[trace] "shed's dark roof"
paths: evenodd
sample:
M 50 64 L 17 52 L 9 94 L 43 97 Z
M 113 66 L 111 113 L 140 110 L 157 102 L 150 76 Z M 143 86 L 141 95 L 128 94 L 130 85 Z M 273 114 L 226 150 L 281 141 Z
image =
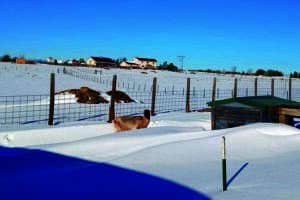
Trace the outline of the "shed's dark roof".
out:
M 208 105 L 214 107 L 220 106 L 224 106 L 227 104 L 235 102 L 243 104 L 250 106 L 257 107 L 268 107 L 285 106 L 300 107 L 300 103 L 299 102 L 291 101 L 284 99 L 276 97 L 268 96 L 258 96 L 256 97 L 248 97 L 232 98 L 221 100 L 216 101 L 212 102 L 209 102 Z
M 157 62 L 157 60 L 152 58 L 148 58 L 136 57 L 136 59 L 144 61 L 148 61 Z
M 98 57 L 92 56 L 91 58 L 97 62 L 103 62 L 110 63 L 114 63 L 113 59 L 106 57 Z

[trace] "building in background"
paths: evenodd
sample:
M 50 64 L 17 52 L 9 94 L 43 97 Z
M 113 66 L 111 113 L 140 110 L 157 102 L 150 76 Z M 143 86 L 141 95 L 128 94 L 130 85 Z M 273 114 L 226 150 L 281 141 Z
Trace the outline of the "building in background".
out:
M 16 60 L 16 64 L 26 64 L 26 59 L 24 58 L 17 58 Z
M 56 64 L 57 63 L 57 59 L 56 59 L 52 57 L 49 57 L 46 59 L 47 63 L 52 64 Z
M 124 68 L 128 68 L 129 69 L 133 68 L 136 69 L 141 67 L 137 64 L 133 62 L 123 61 L 120 63 L 120 67 Z
M 116 62 L 112 59 L 107 57 L 95 57 L 93 56 L 89 58 L 86 62 L 87 65 L 91 67 L 98 67 L 102 68 L 109 67 L 114 67 L 116 66 Z
M 62 60 L 57 60 L 57 64 L 63 65 L 62 64 L 65 62 Z
M 120 63 L 120 67 L 125 68 L 143 69 L 157 69 L 157 60 L 152 58 L 147 58 L 136 57 L 133 61 L 129 62 L 130 61 L 124 61 Z
M 157 60 L 152 58 L 146 58 L 136 57 L 135 59 L 134 57 L 133 63 L 137 64 L 140 68 L 145 69 L 156 69 L 157 67 Z

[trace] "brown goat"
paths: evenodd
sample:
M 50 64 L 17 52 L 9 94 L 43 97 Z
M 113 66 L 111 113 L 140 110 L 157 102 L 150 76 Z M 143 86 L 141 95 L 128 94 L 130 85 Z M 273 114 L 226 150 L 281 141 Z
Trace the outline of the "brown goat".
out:
M 126 116 L 117 118 L 114 120 L 113 121 L 114 128 L 115 128 L 117 132 L 127 131 L 131 130 L 147 128 L 150 122 L 150 112 L 149 110 L 145 110 L 144 112 L 144 116 Z

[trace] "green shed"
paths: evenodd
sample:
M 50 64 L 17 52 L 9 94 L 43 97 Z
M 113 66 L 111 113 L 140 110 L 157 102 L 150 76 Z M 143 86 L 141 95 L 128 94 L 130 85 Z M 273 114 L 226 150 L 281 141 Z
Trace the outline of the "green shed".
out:
M 276 123 L 280 122 L 288 124 L 292 124 L 293 118 L 298 111 L 300 117 L 300 103 L 276 97 L 270 96 L 258 96 L 254 97 L 247 97 L 233 98 L 221 100 L 207 103 L 211 108 L 211 115 L 212 129 L 214 130 L 218 129 L 231 128 L 258 122 L 265 122 Z M 288 114 L 290 113 L 283 113 L 280 111 L 290 109 L 291 109 L 295 112 Z

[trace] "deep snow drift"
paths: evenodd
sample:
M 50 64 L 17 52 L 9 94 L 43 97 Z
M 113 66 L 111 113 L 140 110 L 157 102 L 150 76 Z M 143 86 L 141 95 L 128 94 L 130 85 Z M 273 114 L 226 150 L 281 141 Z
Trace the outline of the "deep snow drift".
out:
M 148 174 L 174 182 L 204 194 L 214 199 L 297 199 L 300 195 L 298 188 L 300 177 L 298 171 L 300 167 L 300 158 L 296 155 L 300 154 L 300 131 L 292 127 L 276 124 L 257 124 L 231 129 L 216 131 L 210 131 L 209 113 L 171 113 L 154 117 L 149 129 L 115 134 L 110 124 L 100 124 L 85 126 L 61 127 L 26 131 L 4 132 L 0 133 L 0 145 L 7 147 L 21 147 L 31 150 L 36 149 L 82 159 L 92 162 L 111 165 Z M 230 180 L 229 191 L 221 192 L 221 136 L 226 136 L 228 156 L 228 176 Z M 12 175 L 11 180 L 17 178 Z M 8 170 L 13 174 L 13 169 Z M 120 189 L 115 187 L 116 192 Z M 69 170 L 65 168 L 60 170 Z

